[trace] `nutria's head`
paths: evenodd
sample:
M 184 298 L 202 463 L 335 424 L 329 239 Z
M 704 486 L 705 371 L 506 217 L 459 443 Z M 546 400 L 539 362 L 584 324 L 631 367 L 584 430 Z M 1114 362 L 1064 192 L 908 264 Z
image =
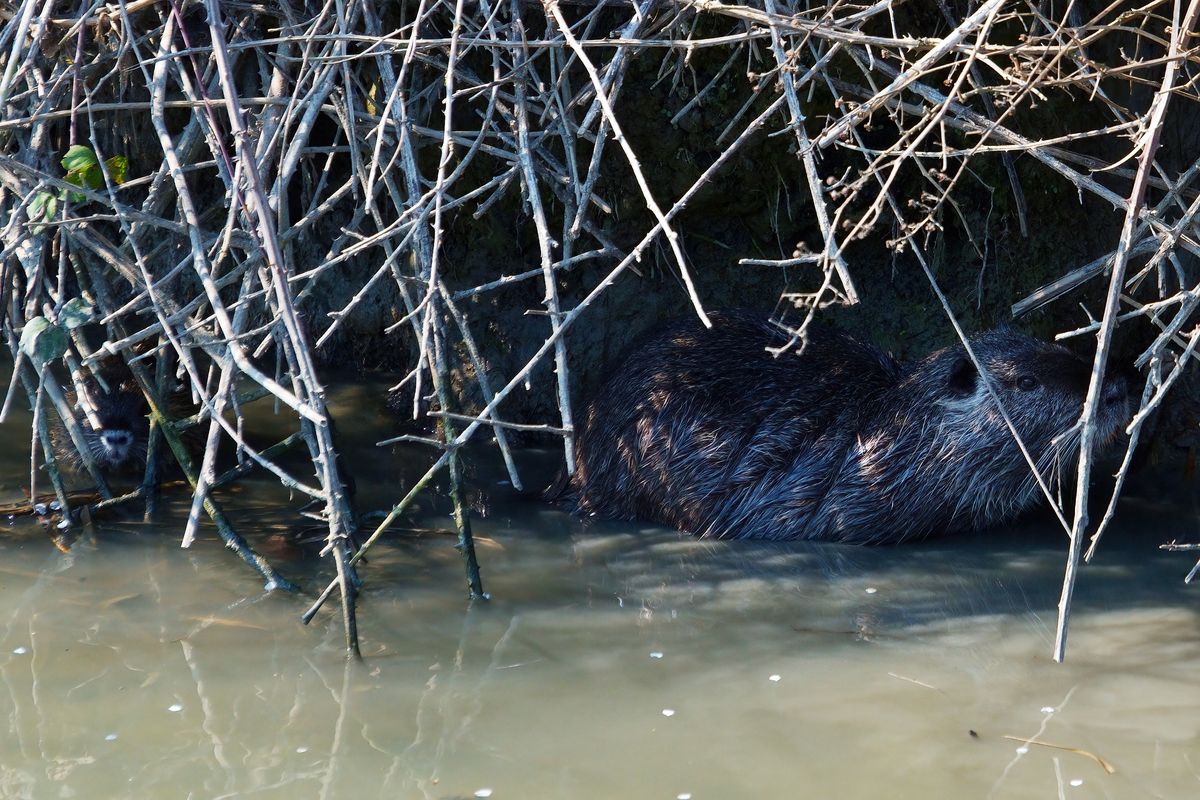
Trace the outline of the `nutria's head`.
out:
M 1052 486 L 1066 480 L 1078 461 L 1082 411 L 1090 380 L 1091 364 L 1063 347 L 1039 341 L 1008 329 L 973 336 L 970 347 L 987 373 L 987 382 L 961 345 L 944 348 L 911 365 L 898 385 L 872 402 L 877 414 L 870 428 L 873 435 L 859 442 L 859 470 L 873 491 L 886 493 L 891 525 L 900 519 L 906 538 L 964 528 L 980 529 L 1007 519 L 1038 501 L 1039 486 L 988 388 L 989 382 L 1043 479 Z M 1113 440 L 1130 417 L 1129 381 L 1121 371 L 1110 370 L 1101 399 L 1095 444 L 1102 447 Z M 854 541 L 876 541 L 864 535 Z
M 145 461 L 148 429 L 145 403 L 140 393 L 133 386 L 120 386 L 107 393 L 100 391 L 90 393 L 98 426 L 94 428 L 84 414 L 81 419 L 84 437 L 93 460 L 103 469 L 109 469 L 138 466 Z
M 1092 364 L 1059 345 L 1042 342 L 1011 330 L 1003 329 L 971 338 L 971 348 L 986 370 L 1003 407 L 1043 473 L 1074 463 L 1081 432 L 1079 423 L 1090 380 Z M 994 429 L 999 437 L 1012 439 L 976 367 L 960 345 L 937 352 L 918 364 L 916 373 L 933 373 L 944 383 L 946 397 L 941 404 L 953 415 L 966 415 L 974 418 L 970 427 L 976 436 L 982 430 Z M 1108 368 L 1098 413 L 1096 445 L 1103 446 L 1111 442 L 1128 421 L 1131 413 L 1130 385 L 1124 371 Z

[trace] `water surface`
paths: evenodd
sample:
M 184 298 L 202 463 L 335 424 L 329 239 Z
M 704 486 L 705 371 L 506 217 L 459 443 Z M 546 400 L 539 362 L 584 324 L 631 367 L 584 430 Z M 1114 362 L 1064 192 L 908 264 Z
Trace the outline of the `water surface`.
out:
M 1182 584 L 1190 558 L 1156 549 L 1165 538 L 1195 536 L 1195 509 L 1166 502 L 1156 484 L 1131 493 L 1110 539 L 1080 577 L 1066 665 L 1050 661 L 1064 546 L 1063 537 L 1037 518 L 1002 532 L 897 548 L 705 542 L 654 526 L 581 521 L 511 491 L 486 450 L 473 453 L 480 558 L 491 603 L 469 604 L 444 500 L 429 495 L 370 556 L 360 611 L 364 661 L 346 663 L 339 621 L 330 606 L 307 628 L 297 619 L 333 572 L 309 543 L 321 531 L 292 513 L 301 503 L 259 477 L 223 497 L 236 526 L 306 590 L 304 596 L 262 592 L 261 579 L 224 550 L 209 527 L 190 551 L 178 548 L 188 498 L 172 495 L 156 523 L 144 524 L 135 509 L 103 518 L 65 554 L 54 547 L 48 529 L 27 517 L 8 521 L 0 546 L 0 797 L 305 798 L 767 798 L 771 797 L 1184 798 L 1200 797 L 1200 589 Z M 354 425 L 344 425 L 364 509 L 388 507 L 429 462 L 427 452 L 371 448 L 390 429 L 361 389 L 346 388 L 336 406 L 354 410 Z M 28 417 L 16 417 L 1 429 L 0 492 L 13 498 L 27 482 Z M 523 452 L 530 484 L 549 479 L 554 453 Z M 1023 745 L 1006 737 L 1032 738 L 1078 751 Z M 1111 763 L 1112 775 L 1079 750 Z

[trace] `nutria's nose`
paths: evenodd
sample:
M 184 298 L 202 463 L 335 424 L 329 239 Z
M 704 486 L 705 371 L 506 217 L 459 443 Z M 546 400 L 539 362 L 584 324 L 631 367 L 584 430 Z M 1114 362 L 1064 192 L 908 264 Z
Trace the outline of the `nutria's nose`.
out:
M 1126 403 L 1129 391 L 1129 382 L 1125 375 L 1119 372 L 1112 375 L 1107 379 L 1102 398 L 1104 405 L 1109 406 L 1113 406 Z
M 110 451 L 116 451 L 124 449 L 128 447 L 132 444 L 132 433 L 122 430 L 105 430 L 100 435 L 100 439 L 103 445 Z

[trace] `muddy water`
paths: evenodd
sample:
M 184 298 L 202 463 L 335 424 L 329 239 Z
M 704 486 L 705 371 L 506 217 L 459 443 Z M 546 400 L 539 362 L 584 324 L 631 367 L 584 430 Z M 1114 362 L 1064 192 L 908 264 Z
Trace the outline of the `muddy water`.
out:
M 345 663 L 338 620 L 327 610 L 308 628 L 297 619 L 331 573 L 304 538 L 320 534 L 277 510 L 300 505 L 259 478 L 225 497 L 234 521 L 306 594 L 262 593 L 261 580 L 222 549 L 208 528 L 193 549 L 178 549 L 187 499 L 172 495 L 158 521 L 145 525 L 134 512 L 106 517 L 63 554 L 35 520 L 12 519 L 0 539 L 0 797 L 62 798 L 664 798 L 886 797 L 891 798 L 1195 798 L 1200 793 L 1200 589 L 1180 582 L 1191 561 L 1155 549 L 1165 537 L 1195 535 L 1196 513 L 1162 500 L 1160 486 L 1135 491 L 1123 507 L 1122 524 L 1081 578 L 1066 665 L 1050 661 L 1063 547 L 1060 535 L 1037 519 L 991 535 L 889 549 L 701 542 L 658 527 L 582 522 L 512 492 L 486 453 L 472 476 L 479 493 L 476 532 L 490 603 L 468 606 L 444 503 L 430 495 L 371 556 L 361 608 L 364 662 Z M 363 508 L 384 508 L 427 461 L 421 451 L 377 451 L 368 445 L 388 429 L 359 390 L 347 389 L 338 404 L 356 412 L 348 433 Z M 9 498 L 27 481 L 28 418 L 17 417 L 1 429 L 0 482 Z M 554 469 L 551 453 L 526 452 L 530 484 Z M 1073 749 L 1024 745 L 1008 735 Z

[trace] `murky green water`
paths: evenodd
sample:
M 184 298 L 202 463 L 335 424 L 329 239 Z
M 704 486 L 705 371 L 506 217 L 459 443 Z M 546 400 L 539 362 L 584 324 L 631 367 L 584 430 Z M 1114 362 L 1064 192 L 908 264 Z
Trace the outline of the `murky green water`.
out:
M 1081 577 L 1066 665 L 1049 660 L 1064 547 L 1060 535 L 1036 521 L 1011 532 L 893 549 L 702 542 L 660 528 L 583 522 L 511 492 L 488 460 L 473 473 L 487 516 L 475 520 L 489 603 L 469 606 L 444 504 L 428 497 L 371 556 L 360 614 L 365 662 L 345 663 L 339 622 L 329 609 L 306 628 L 297 619 L 332 573 L 277 509 L 300 505 L 259 478 L 226 499 L 235 523 L 309 594 L 262 594 L 260 579 L 223 550 L 209 529 L 192 550 L 178 549 L 187 499 L 175 496 L 156 525 L 142 525 L 134 513 L 107 518 L 64 555 L 38 523 L 23 518 L 7 523 L 0 544 L 0 798 L 629 798 L 1195 798 L 1200 792 L 1200 587 L 1181 584 L 1191 560 L 1156 550 L 1167 537 L 1195 535 L 1197 515 L 1143 491 L 1126 501 L 1121 525 Z M 384 507 L 424 465 L 423 453 L 378 451 L 367 445 L 387 430 L 358 390 L 345 390 L 338 405 L 359 408 L 348 430 L 363 507 Z M 17 417 L 1 429 L 0 482 L 9 498 L 27 481 L 28 418 Z M 531 485 L 554 469 L 550 454 L 525 453 Z M 1096 754 L 1112 765 L 1112 774 L 1081 752 L 1024 745 L 1004 737 L 1032 738 Z

